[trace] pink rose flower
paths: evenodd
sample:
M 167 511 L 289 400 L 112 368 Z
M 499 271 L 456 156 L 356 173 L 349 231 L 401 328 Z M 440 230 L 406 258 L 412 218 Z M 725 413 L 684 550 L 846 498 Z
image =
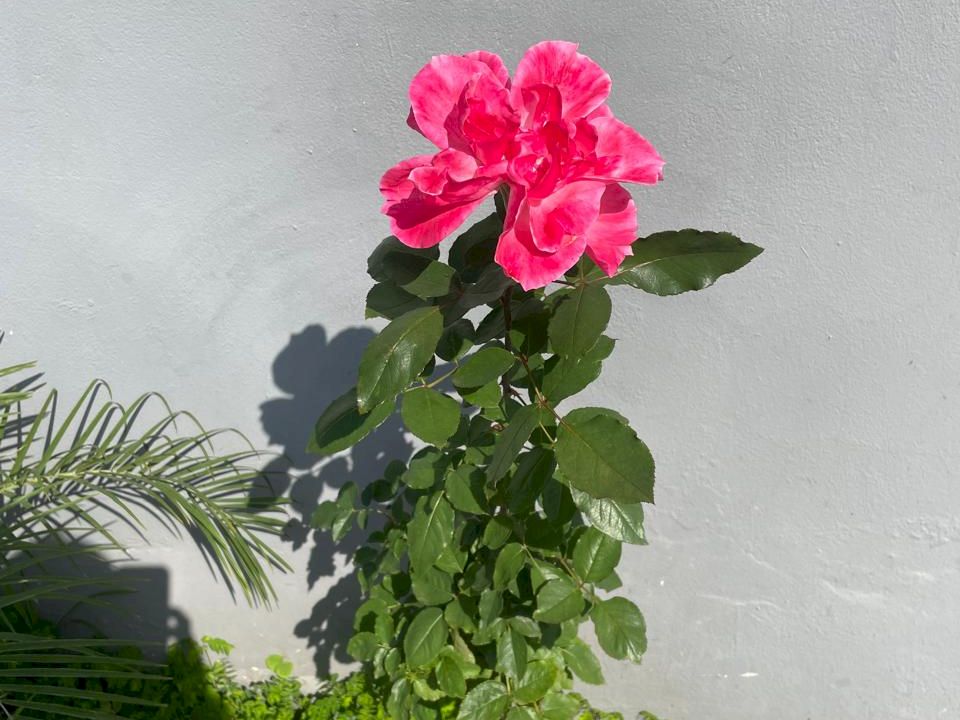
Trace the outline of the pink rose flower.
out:
M 542 287 L 559 278 L 586 253 L 607 275 L 613 275 L 630 250 L 637 231 L 636 208 L 630 195 L 619 182 L 653 184 L 662 179 L 663 160 L 647 140 L 613 115 L 605 103 L 612 84 L 608 75 L 572 43 L 548 40 L 532 47 L 523 57 L 512 80 L 499 56 L 481 50 L 461 56 L 436 56 L 413 78 L 409 93 L 412 108 L 407 122 L 440 149 L 434 156 L 421 155 L 403 161 L 386 172 L 379 185 L 385 200 L 382 211 L 389 217 L 392 231 L 401 242 L 418 249 L 435 245 L 455 231 L 482 202 L 505 183 L 511 191 L 503 230 L 497 246 L 496 262 L 526 290 Z

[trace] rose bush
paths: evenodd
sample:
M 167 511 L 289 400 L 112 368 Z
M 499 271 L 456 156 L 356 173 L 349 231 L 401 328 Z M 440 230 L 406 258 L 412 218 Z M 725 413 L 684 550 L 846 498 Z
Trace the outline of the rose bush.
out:
M 574 676 L 587 683 L 603 683 L 600 662 L 578 634 L 581 623 L 592 621 L 599 647 L 611 657 L 638 662 L 646 648 L 645 619 L 630 598 L 608 595 L 622 585 L 616 572 L 624 543 L 644 544 L 643 503 L 653 503 L 653 456 L 621 412 L 596 406 L 562 410 L 560 406 L 595 381 L 617 342 L 605 332 L 612 312 L 609 288 L 626 285 L 661 297 L 704 288 L 758 256 L 760 248 L 726 233 L 684 230 L 635 239 L 636 207 L 620 182 L 657 183 L 663 162 L 649 143 L 610 113 L 604 104 L 611 83 L 605 72 L 570 43 L 545 41 L 526 53 L 511 81 L 499 57 L 487 52 L 435 57 L 412 80 L 410 124 L 438 146 L 439 152 L 406 160 L 384 174 L 381 186 L 393 233 L 370 256 L 367 270 L 375 282 L 366 299 L 367 315 L 388 320 L 361 356 L 357 384 L 332 403 L 318 419 L 309 450 L 324 456 L 350 448 L 399 409 L 405 426 L 425 444 L 410 458 L 390 461 L 381 477 L 362 489 L 351 483 L 315 510 L 314 525 L 342 538 L 355 526 L 369 532 L 353 559 L 365 600 L 357 610 L 348 651 L 391 687 L 387 709 L 395 719 L 435 720 L 454 699 L 460 720 L 571 720 L 579 704 L 569 693 Z M 459 235 L 442 258 L 437 246 L 494 192 L 497 211 Z
M 631 196 L 619 182 L 653 184 L 662 178 L 663 161 L 650 143 L 628 125 L 616 118 L 605 103 L 612 83 L 603 69 L 569 42 L 549 41 L 537 44 L 524 55 L 512 80 L 498 55 L 481 51 L 459 56 L 436 56 L 414 77 L 409 92 L 411 107 L 408 123 L 439 148 L 438 154 L 415 156 L 386 171 L 380 183 L 393 233 L 402 242 L 414 248 L 432 247 L 456 230 L 488 196 L 503 186 L 509 188 L 509 201 L 494 260 L 526 290 L 543 287 L 562 276 L 585 254 L 610 277 L 630 253 L 637 229 L 636 210 Z

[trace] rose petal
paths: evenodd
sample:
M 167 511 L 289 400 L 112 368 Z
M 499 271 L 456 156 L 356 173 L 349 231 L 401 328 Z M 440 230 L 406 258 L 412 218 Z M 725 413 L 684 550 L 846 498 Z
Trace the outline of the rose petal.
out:
M 606 187 L 600 202 L 599 214 L 586 233 L 586 254 L 609 276 L 614 275 L 625 257 L 632 254 L 631 246 L 636 237 L 637 227 L 637 216 L 635 204 L 629 192 L 620 185 L 611 184 Z
M 573 43 L 558 41 L 544 41 L 530 48 L 521 60 L 516 71 L 511 89 L 513 104 L 518 110 L 524 107 L 523 90 L 538 85 L 545 85 L 557 88 L 562 99 L 563 117 L 575 120 L 585 116 L 603 103 L 610 92 L 611 81 L 606 72 L 590 58 L 577 52 L 578 46 Z
M 386 202 L 381 211 L 389 217 L 392 233 L 402 242 L 410 247 L 421 248 L 432 247 L 454 232 L 485 199 L 485 195 L 468 202 L 449 203 L 443 196 L 428 195 L 415 190 L 409 198 L 395 202 Z
M 398 201 L 408 197 L 416 187 L 409 177 L 412 170 L 421 167 L 428 167 L 432 164 L 433 156 L 427 155 L 419 155 L 404 160 L 387 170 L 380 179 L 380 193 L 389 201 Z
M 647 184 L 653 184 L 661 180 L 664 162 L 652 144 L 627 124 L 612 116 L 595 118 L 589 122 L 597 131 L 597 140 L 595 148 L 598 164 L 598 173 L 589 176 L 600 179 Z
M 509 87 L 510 81 L 509 71 L 500 57 L 496 54 L 488 51 L 479 50 L 477 51 L 469 52 L 464 55 L 466 58 L 479 61 L 487 65 L 491 70 L 496 78 L 505 87 Z
M 529 223 L 533 244 L 540 250 L 546 252 L 556 252 L 564 245 L 569 243 L 571 236 L 580 236 L 587 232 L 598 216 L 605 187 L 601 182 L 576 182 L 561 186 L 552 193 L 541 199 L 528 198 Z
M 498 85 L 494 71 L 487 63 L 478 59 L 451 55 L 434 56 L 414 77 L 409 88 L 409 96 L 411 103 L 412 125 L 442 150 L 450 146 L 446 127 L 452 113 L 459 113 L 460 101 L 464 88 L 479 75 L 489 75 Z
M 504 269 L 506 274 L 521 284 L 524 290 L 530 290 L 542 287 L 559 278 L 579 260 L 585 248 L 585 239 L 581 236 L 575 237 L 572 242 L 556 252 L 542 252 L 533 244 L 529 226 L 529 209 L 525 200 L 517 200 L 518 196 L 522 197 L 522 189 L 512 189 L 510 206 L 508 210 L 506 228 L 499 238 L 494 260 Z

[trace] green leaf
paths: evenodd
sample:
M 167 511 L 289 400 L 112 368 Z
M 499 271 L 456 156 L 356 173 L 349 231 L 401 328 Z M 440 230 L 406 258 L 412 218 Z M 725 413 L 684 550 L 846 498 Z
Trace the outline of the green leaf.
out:
M 439 688 L 449 696 L 458 697 L 463 697 L 466 693 L 466 682 L 463 671 L 458 663 L 452 657 L 446 656 L 442 656 L 438 663 L 435 672 Z
M 550 358 L 545 362 L 543 379 L 541 389 L 544 395 L 553 403 L 557 403 L 580 392 L 599 377 L 602 367 L 602 362 L 584 359 L 566 358 L 555 356 Z
M 401 405 L 401 415 L 405 425 L 413 434 L 426 442 L 440 446 L 456 431 L 460 421 L 460 403 L 445 394 L 431 388 L 421 387 L 404 393 Z
M 492 346 L 482 348 L 468 356 L 452 376 L 453 384 L 460 388 L 477 388 L 496 380 L 508 371 L 514 364 L 516 360 L 513 354 L 501 347 Z
M 266 658 L 265 665 L 275 676 L 282 678 L 287 678 L 292 674 L 293 668 L 293 664 L 281 655 L 277 654 L 272 654 Z
M 502 548 L 496 558 L 493 575 L 494 589 L 504 589 L 518 574 L 524 565 L 526 556 L 523 546 L 518 543 L 509 543 Z
M 528 664 L 525 674 L 513 693 L 515 699 L 520 703 L 529 704 L 537 701 L 544 697 L 554 685 L 557 679 L 558 673 L 557 667 L 552 663 L 538 660 Z
M 411 278 L 406 282 L 399 283 L 405 291 L 420 298 L 427 299 L 446 295 L 449 291 L 453 280 L 456 274 L 454 269 L 443 263 L 435 261 L 430 261 Z
M 226 657 L 234 650 L 234 645 L 227 641 L 218 637 L 208 635 L 204 635 L 201 639 L 204 644 L 214 653 Z
M 452 575 L 430 566 L 412 568 L 410 573 L 413 592 L 418 601 L 427 606 L 444 604 L 450 601 L 453 596 L 451 589 L 453 582 Z
M 573 720 L 580 710 L 580 702 L 577 698 L 570 695 L 558 692 L 552 692 L 545 697 L 540 704 L 540 715 L 543 720 Z
M 436 448 L 431 446 L 419 451 L 411 460 L 408 468 L 401 476 L 402 482 L 410 488 L 420 490 L 429 489 L 438 483 L 446 471 L 449 461 L 449 457 Z
M 472 597 L 461 595 L 450 602 L 445 609 L 445 618 L 449 626 L 454 628 L 461 629 L 468 633 L 472 633 L 477 630 L 476 619 L 478 611 L 477 603 Z
M 453 539 L 454 510 L 439 492 L 432 497 L 423 497 L 418 500 L 413 516 L 408 525 L 409 552 L 411 562 L 414 567 L 427 567 L 435 563 L 443 551 Z
M 392 686 L 387 702 L 387 709 L 391 718 L 400 718 L 407 717 L 407 709 L 412 690 L 410 681 L 405 677 L 395 680 Z
M 492 483 L 497 481 L 508 472 L 514 460 L 520 452 L 534 430 L 539 424 L 539 408 L 534 405 L 527 405 L 518 409 L 502 431 L 498 435 L 495 442 L 493 455 L 487 470 L 488 481 Z
M 447 496 L 454 508 L 464 512 L 480 515 L 487 514 L 487 501 L 484 494 L 485 476 L 482 470 L 470 464 L 463 464 L 454 471 L 447 474 L 445 485 L 445 489 Z
M 591 614 L 599 644 L 606 653 L 616 659 L 628 659 L 638 664 L 647 646 L 645 621 L 640 611 L 631 601 L 621 597 L 615 597 L 607 600 L 601 600 L 594 605 Z
M 598 285 L 581 285 L 560 300 L 549 322 L 548 332 L 551 345 L 554 352 L 561 356 L 577 358 L 588 352 L 598 341 L 609 321 L 611 313 L 611 300 L 606 291 Z
M 542 490 L 547 479 L 553 475 L 555 468 L 554 454 L 550 450 L 540 447 L 535 447 L 518 458 L 517 467 L 510 479 L 505 494 L 505 501 L 510 512 L 516 515 L 523 515 L 533 511 L 535 507 L 535 503 Z
M 432 663 L 446 644 L 448 636 L 448 629 L 441 610 L 433 606 L 422 610 L 415 616 L 406 631 L 403 644 L 406 663 L 412 667 L 420 667 Z
M 580 615 L 584 608 L 584 599 L 578 587 L 571 580 L 564 578 L 549 579 L 537 592 L 536 600 L 537 608 L 534 612 L 534 618 L 540 622 L 557 624 Z
M 496 668 L 508 676 L 515 680 L 523 677 L 527 669 L 527 644 L 525 638 L 513 628 L 507 627 L 500 635 L 497 640 L 497 653 Z
M 424 267 L 429 261 L 435 261 L 439 259 L 439 248 L 435 246 L 428 248 L 412 248 L 402 243 L 396 237 L 390 236 L 380 242 L 368 258 L 367 267 L 368 274 L 376 281 L 381 282 L 394 279 L 398 277 L 402 280 L 409 280 L 412 267 L 415 276 L 416 269 Z
M 379 642 L 377 638 L 373 633 L 367 632 L 360 632 L 353 635 L 350 639 L 347 645 L 347 651 L 356 661 L 365 662 L 371 660 L 379 647 Z
M 505 516 L 498 516 L 491 518 L 485 527 L 481 540 L 483 545 L 494 550 L 502 546 L 513 533 L 513 527 L 509 518 Z
M 307 452 L 322 455 L 329 455 L 347 449 L 358 442 L 386 420 L 392 413 L 394 406 L 392 402 L 383 402 L 373 407 L 371 411 L 362 415 L 358 409 L 356 388 L 353 388 L 330 404 L 317 421 L 307 447 Z
M 366 299 L 366 309 L 365 314 L 366 318 L 382 317 L 391 320 L 414 309 L 423 307 L 427 305 L 425 301 L 404 290 L 391 281 L 375 284 L 368 293 Z
M 478 685 L 468 692 L 463 701 L 456 720 L 499 720 L 510 705 L 510 699 L 504 686 L 499 681 L 489 680 Z
M 593 497 L 604 497 L 627 503 L 638 502 L 653 502 L 654 461 L 647 447 L 623 421 L 600 408 L 582 408 L 571 411 L 561 421 L 555 449 L 559 466 L 567 483 Z
M 605 683 L 600 663 L 589 646 L 577 637 L 566 647 L 560 649 L 568 668 L 581 680 L 589 684 L 600 685 Z
M 575 488 L 571 488 L 571 494 L 577 506 L 590 523 L 606 535 L 631 544 L 646 544 L 643 522 L 644 516 L 642 503 L 622 503 L 609 498 L 595 498 Z
M 622 549 L 620 541 L 610 537 L 591 526 L 577 540 L 573 553 L 573 567 L 581 579 L 586 582 L 596 582 L 608 576 L 616 567 L 620 560 Z
M 465 388 L 459 389 L 461 395 L 466 402 L 472 405 L 483 408 L 488 408 L 497 407 L 501 399 L 501 387 L 497 381 L 492 381 L 478 388 L 465 389 Z
M 457 237 L 450 247 L 448 258 L 449 264 L 464 276 L 466 280 L 473 282 L 476 275 L 493 264 L 497 244 L 502 231 L 502 224 L 497 214 L 494 213 L 477 222 L 466 231 Z
M 506 717 L 506 720 L 538 720 L 538 716 L 532 708 L 516 706 L 510 709 Z
M 738 270 L 762 252 L 762 248 L 742 241 L 733 234 L 686 229 L 678 231 L 662 232 L 637 241 L 632 245 L 633 255 L 625 259 L 618 272 L 611 280 L 602 281 L 608 284 L 627 284 L 650 293 L 665 296 L 709 287 L 721 276 Z
M 445 327 L 438 344 L 436 354 L 442 359 L 449 362 L 462 356 L 473 346 L 474 327 L 468 319 L 462 319 L 454 322 Z
M 442 319 L 438 307 L 431 306 L 410 311 L 390 322 L 368 345 L 361 358 L 357 391 L 359 410 L 363 412 L 393 398 L 414 379 L 432 358 L 443 329 Z

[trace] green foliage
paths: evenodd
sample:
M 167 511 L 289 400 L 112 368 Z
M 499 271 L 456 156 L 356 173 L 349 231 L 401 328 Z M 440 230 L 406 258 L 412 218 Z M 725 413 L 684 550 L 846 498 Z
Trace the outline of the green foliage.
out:
M 104 579 L 89 579 L 76 571 L 76 561 L 123 550 L 110 526 L 123 523 L 141 531 L 148 516 L 160 521 L 169 531 L 193 535 L 227 585 L 240 590 L 250 602 L 270 603 L 275 597 L 266 568 L 288 566 L 264 539 L 283 528 L 272 499 L 250 500 L 260 473 L 252 465 L 261 458 L 254 449 L 219 452 L 215 442 L 223 431 L 206 431 L 189 415 L 171 412 L 161 398 L 147 394 L 126 408 L 109 399 L 109 388 L 99 381 L 91 384 L 76 403 L 59 416 L 56 390 L 38 398 L 39 375 L 28 375 L 32 363 L 0 369 L 0 376 L 13 384 L 0 393 L 0 716 L 22 718 L 114 718 L 119 707 L 134 707 L 154 718 L 158 702 L 142 689 L 157 677 L 158 667 L 127 651 L 117 652 L 120 643 L 99 639 L 57 639 L 54 626 L 39 619 L 38 606 L 43 600 L 66 601 L 74 606 L 105 604 L 104 595 L 129 590 Z M 217 645 L 218 651 L 229 652 L 228 645 Z
M 373 252 L 367 268 L 377 284 L 368 297 L 368 316 L 390 320 L 365 351 L 359 370 L 356 406 L 341 398 L 321 416 L 312 450 L 325 454 L 348 447 L 382 421 L 400 396 L 404 425 L 428 444 L 406 463 L 396 461 L 362 494 L 352 488 L 318 507 L 313 524 L 340 536 L 376 517 L 353 562 L 366 599 L 357 611 L 349 650 L 389 690 L 386 708 L 393 719 L 428 720 L 445 717 L 451 706 L 460 720 L 572 719 L 594 717 L 570 691 L 574 677 L 595 685 L 604 682 L 598 659 L 577 634 L 582 623 L 592 621 L 601 648 L 612 657 L 639 662 L 646 647 L 645 622 L 639 609 L 627 598 L 606 595 L 621 585 L 616 572 L 624 543 L 645 544 L 642 503 L 653 502 L 654 464 L 651 453 L 622 414 L 607 408 L 580 408 L 561 413 L 556 407 L 594 382 L 616 343 L 604 334 L 613 308 L 607 286 L 625 285 L 663 296 L 702 288 L 745 264 L 761 250 L 726 234 L 687 230 L 638 240 L 620 271 L 610 279 L 585 258 L 554 287 L 526 292 L 506 278 L 492 260 L 501 222 L 492 214 L 455 240 L 445 265 L 436 249 L 414 250 L 389 237 Z

